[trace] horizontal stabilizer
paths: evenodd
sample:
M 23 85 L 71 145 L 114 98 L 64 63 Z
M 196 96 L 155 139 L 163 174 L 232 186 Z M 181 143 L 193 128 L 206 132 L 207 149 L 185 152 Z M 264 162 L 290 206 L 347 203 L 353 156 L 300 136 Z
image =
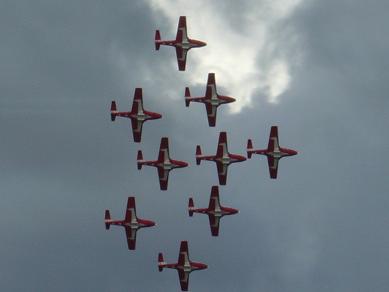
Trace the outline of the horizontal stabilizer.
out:
M 142 167 L 141 161 L 143 161 L 143 155 L 141 150 L 138 150 L 137 157 L 137 167 L 139 171 Z
M 156 30 L 155 37 L 155 49 L 158 50 L 159 50 L 160 46 L 160 45 L 159 41 L 161 40 L 160 31 L 158 30 Z
M 253 147 L 252 140 L 250 139 L 248 139 L 247 146 L 247 155 L 249 159 L 251 158 L 252 154 Z
M 197 145 L 196 148 L 196 164 L 199 165 L 200 165 L 201 160 L 199 156 L 203 155 L 202 154 L 200 145 Z
M 117 102 L 113 101 L 111 103 L 111 109 L 110 107 L 111 115 L 111 121 L 115 121 L 117 109 L 116 103 Z
M 194 202 L 192 197 L 189 198 L 188 208 L 189 216 L 191 217 L 193 216 Z
M 110 223 L 106 221 L 111 219 L 109 210 L 105 210 L 105 226 L 107 231 L 110 227 Z
M 160 272 L 162 271 L 165 264 L 164 260 L 163 255 L 164 254 L 160 253 L 158 255 L 158 268 Z
M 190 98 L 189 100 L 190 96 L 190 91 L 188 87 L 186 87 L 185 90 L 185 103 L 186 107 L 188 107 L 190 103 Z
M 117 102 L 113 101 L 112 100 L 111 105 L 110 111 L 112 112 L 113 111 L 117 111 L 117 108 L 116 103 Z

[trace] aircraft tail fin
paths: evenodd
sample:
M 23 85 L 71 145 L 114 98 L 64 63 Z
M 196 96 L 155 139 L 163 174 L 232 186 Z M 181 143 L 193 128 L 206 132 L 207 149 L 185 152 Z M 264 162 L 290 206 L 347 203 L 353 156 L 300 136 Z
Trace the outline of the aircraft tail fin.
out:
M 193 215 L 194 205 L 194 201 L 192 197 L 190 197 L 189 200 L 188 204 L 188 208 L 189 216 L 192 217 Z
M 185 90 L 185 103 L 186 107 L 189 107 L 190 101 L 190 99 L 189 99 L 191 95 L 190 96 L 190 92 L 189 87 L 186 87 Z
M 247 144 L 247 157 L 250 159 L 252 157 L 252 153 L 253 147 L 252 140 L 250 139 L 248 139 Z
M 166 263 L 164 261 L 163 255 L 164 254 L 160 253 L 158 255 L 158 269 L 160 273 L 163 269 Z
M 111 111 L 111 121 L 115 121 L 117 109 L 116 103 L 117 102 L 113 101 L 111 103 L 110 113 Z
M 105 224 L 106 230 L 109 230 L 110 226 L 110 222 L 109 221 L 111 218 L 109 210 L 105 210 Z
M 142 165 L 141 161 L 143 160 L 143 155 L 141 150 L 138 150 L 137 157 L 137 166 L 138 170 L 142 169 Z
M 159 41 L 161 40 L 160 31 L 158 30 L 156 30 L 155 35 L 155 49 L 158 50 L 159 50 L 160 46 L 160 45 Z
M 200 145 L 197 145 L 196 148 L 196 164 L 199 165 L 200 165 L 201 159 L 200 157 L 202 154 Z

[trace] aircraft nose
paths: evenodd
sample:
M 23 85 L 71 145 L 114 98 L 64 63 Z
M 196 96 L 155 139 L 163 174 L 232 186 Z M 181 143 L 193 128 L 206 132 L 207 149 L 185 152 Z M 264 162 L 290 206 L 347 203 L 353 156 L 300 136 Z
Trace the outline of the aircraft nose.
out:
M 293 150 L 291 150 L 291 155 L 296 155 L 299 153 L 297 151 Z
M 206 42 L 200 42 L 200 46 L 202 47 L 207 45 Z

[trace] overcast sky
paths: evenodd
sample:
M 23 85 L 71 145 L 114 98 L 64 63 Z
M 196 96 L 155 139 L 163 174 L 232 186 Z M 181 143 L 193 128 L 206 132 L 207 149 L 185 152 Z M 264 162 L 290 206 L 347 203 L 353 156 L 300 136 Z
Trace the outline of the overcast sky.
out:
M 199 1 L 195 4 L 170 0 L 126 1 L 122 0 L 14 1 L 2 0 L 0 12 L 0 178 L 0 233 L 0 291 L 180 291 L 176 271 L 157 272 L 157 254 L 162 251 L 167 261 L 176 262 L 180 240 L 188 240 L 191 259 L 209 264 L 208 270 L 191 273 L 190 291 L 344 292 L 387 291 L 389 287 L 389 184 L 389 130 L 389 67 L 388 48 L 389 4 L 384 1 L 313 0 Z M 200 144 L 205 154 L 215 154 L 219 131 L 227 131 L 230 152 L 245 155 L 246 138 L 252 138 L 256 148 L 265 148 L 271 125 L 279 125 L 280 145 L 299 151 L 297 156 L 281 160 L 277 180 L 270 180 L 265 158 L 258 156 L 229 168 L 227 186 L 220 186 L 221 204 L 240 209 L 240 214 L 222 218 L 219 237 L 211 237 L 207 216 L 197 214 L 189 219 L 187 209 L 188 196 L 193 196 L 196 207 L 207 207 L 211 186 L 218 184 L 215 163 L 195 164 L 195 145 Z M 135 87 L 143 87 L 145 108 L 163 114 L 162 120 L 145 122 L 141 144 L 133 144 L 129 120 L 118 119 L 113 124 L 109 117 L 109 103 L 115 98 L 121 111 L 130 109 Z M 174 39 L 179 15 L 187 15 L 188 36 L 208 42 L 206 47 L 189 51 L 186 72 L 178 72 L 174 49 L 163 46 L 157 53 L 153 44 L 155 29 L 160 29 L 162 38 Z M 136 151 L 142 149 L 146 159 L 156 159 L 160 139 L 169 136 L 171 157 L 189 162 L 190 167 L 171 172 L 168 191 L 160 192 L 155 168 L 136 169 Z M 189 86 L 193 95 L 203 95 L 208 72 L 215 72 L 219 93 L 236 97 L 237 103 L 219 108 L 216 128 L 209 128 L 203 104 L 184 105 L 184 87 Z M 127 198 L 135 195 L 138 217 L 157 221 L 156 227 L 141 230 L 138 234 L 136 251 L 128 251 L 123 229 L 115 226 L 106 232 L 103 222 L 105 209 L 110 209 L 113 218 L 123 219 Z

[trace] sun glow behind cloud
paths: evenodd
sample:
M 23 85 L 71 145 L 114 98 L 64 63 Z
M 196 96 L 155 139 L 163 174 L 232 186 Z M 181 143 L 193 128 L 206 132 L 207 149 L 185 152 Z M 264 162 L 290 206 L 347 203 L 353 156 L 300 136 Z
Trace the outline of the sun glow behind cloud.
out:
M 171 31 L 162 33 L 162 38 L 173 39 L 175 36 L 179 15 L 187 15 L 188 37 L 207 42 L 207 47 L 193 50 L 188 54 L 188 63 L 186 74 L 190 85 L 205 84 L 208 71 L 216 73 L 216 81 L 219 88 L 223 88 L 219 93 L 236 97 L 238 101 L 230 105 L 231 112 L 238 113 L 243 108 L 251 105 L 252 99 L 258 96 L 265 97 L 269 103 L 278 103 L 280 97 L 288 88 L 292 79 L 290 67 L 294 64 L 288 57 L 295 54 L 291 51 L 295 50 L 298 38 L 293 30 L 288 29 L 288 33 L 281 37 L 278 31 L 284 29 L 281 25 L 295 10 L 304 0 L 269 0 L 257 1 L 251 0 L 243 2 L 235 3 L 236 7 L 220 2 L 216 3 L 204 0 L 194 1 L 152 0 L 145 0 L 157 16 L 161 14 L 168 19 Z M 285 40 L 285 35 L 291 40 Z

